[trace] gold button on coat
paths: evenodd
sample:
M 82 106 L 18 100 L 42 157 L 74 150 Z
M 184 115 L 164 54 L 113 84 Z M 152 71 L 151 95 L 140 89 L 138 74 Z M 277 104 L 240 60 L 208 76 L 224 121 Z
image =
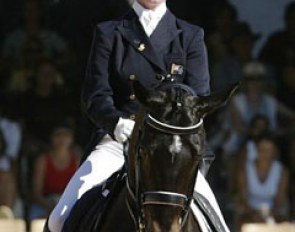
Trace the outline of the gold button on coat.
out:
M 136 96 L 133 94 L 129 96 L 130 101 L 131 100 L 135 100 Z
M 138 50 L 141 52 L 143 52 L 146 48 L 145 44 L 141 43 L 142 44 L 139 44 Z
M 135 75 L 130 75 L 129 78 L 129 80 L 134 81 L 136 79 Z

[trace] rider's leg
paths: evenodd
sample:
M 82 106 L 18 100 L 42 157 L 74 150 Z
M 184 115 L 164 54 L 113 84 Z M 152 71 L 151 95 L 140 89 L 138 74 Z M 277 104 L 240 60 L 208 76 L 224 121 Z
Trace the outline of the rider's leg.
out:
M 102 140 L 96 147 L 95 149 L 83 163 L 72 178 L 65 190 L 58 203 L 50 215 L 48 221 L 48 226 L 51 232 L 61 232 L 63 225 L 76 201 L 81 198 L 82 195 L 90 189 L 97 185 L 102 183 L 110 177 L 114 172 L 119 170 L 123 166 L 124 162 L 123 149 L 123 145 L 115 141 L 108 136 L 105 136 Z
M 221 222 L 225 227 L 228 230 L 224 219 L 218 204 L 216 200 L 215 196 L 209 185 L 207 181 L 204 177 L 202 173 L 199 170 L 197 177 L 197 179 L 195 185 L 195 189 L 194 187 L 195 192 L 202 194 L 210 203 L 213 208 L 219 217 Z

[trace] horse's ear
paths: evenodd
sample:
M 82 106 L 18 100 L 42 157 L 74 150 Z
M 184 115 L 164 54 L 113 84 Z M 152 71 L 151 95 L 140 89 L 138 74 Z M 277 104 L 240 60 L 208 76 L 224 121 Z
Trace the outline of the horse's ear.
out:
M 212 113 L 214 111 L 218 108 L 225 105 L 239 87 L 241 83 L 237 83 L 222 91 L 213 93 L 209 96 L 199 97 L 196 102 L 198 114 L 199 112 L 201 116 L 204 117 L 208 114 Z
M 149 90 L 142 85 L 139 81 L 135 80 L 133 83 L 133 87 L 135 95 L 138 101 L 142 104 L 147 107 L 150 107 L 155 104 L 160 103 L 158 104 L 164 103 L 166 98 L 166 94 L 163 92 L 159 91 L 155 91 Z

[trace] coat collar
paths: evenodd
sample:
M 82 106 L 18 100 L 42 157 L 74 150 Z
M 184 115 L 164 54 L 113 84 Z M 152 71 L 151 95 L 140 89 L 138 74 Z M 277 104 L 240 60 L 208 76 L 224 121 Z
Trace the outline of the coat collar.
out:
M 176 22 L 176 18 L 168 9 L 166 13 L 167 14 L 165 14 L 153 33 L 151 34 L 150 39 L 152 45 L 160 52 L 168 46 L 175 38 L 177 36 L 183 31 L 179 29 L 178 30 Z
M 132 8 L 136 13 L 138 17 L 140 22 L 143 24 L 145 23 L 144 20 L 144 16 L 150 15 L 155 22 L 157 22 L 156 25 L 160 21 L 165 14 L 167 10 L 166 1 L 163 2 L 158 6 L 154 9 L 152 10 L 144 8 L 137 0 L 135 1 L 134 2 Z
M 166 73 L 166 68 L 163 60 L 160 56 L 163 49 L 167 47 L 175 38 L 181 31 L 177 28 L 176 23 L 176 19 L 174 15 L 168 10 L 167 11 L 159 23 L 157 27 L 153 33 L 150 38 L 146 34 L 143 28 L 138 19 L 138 17 L 134 11 L 135 10 L 131 10 L 124 18 L 122 22 L 124 22 L 118 26 L 118 29 L 124 38 L 140 53 L 151 63 L 162 71 L 162 72 Z

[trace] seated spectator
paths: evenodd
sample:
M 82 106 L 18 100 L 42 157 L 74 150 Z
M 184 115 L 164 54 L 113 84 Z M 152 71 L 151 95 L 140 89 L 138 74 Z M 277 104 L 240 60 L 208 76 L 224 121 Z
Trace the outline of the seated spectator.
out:
M 16 199 L 17 195 L 17 191 L 16 186 L 17 186 L 16 173 L 17 160 L 19 155 L 22 139 L 22 135 L 20 125 L 16 122 L 6 117 L 4 109 L 4 102 L 0 102 L 0 187 L 0 205 L 5 205 L 13 209 Z
M 7 203 L 11 201 L 7 200 L 8 196 L 7 192 L 5 188 L 1 188 L 0 191 L 0 206 L 3 205 L 9 205 L 11 206 L 13 204 Z M 5 155 L 6 144 L 2 131 L 0 131 L 0 161 L 2 160 Z M 2 186 L 6 186 L 4 185 L 8 183 L 7 182 L 5 176 L 5 171 L 1 170 L 3 167 L 0 170 L 0 185 Z
M 231 156 L 232 160 L 227 160 L 227 165 L 230 167 L 226 169 L 230 174 L 228 175 L 232 177 L 228 180 L 231 188 L 231 193 L 235 193 L 239 191 L 238 180 L 238 175 L 241 169 L 243 169 L 247 162 L 254 162 L 257 158 L 258 150 L 257 152 L 256 140 L 265 135 L 270 134 L 269 122 L 267 117 L 263 115 L 254 116 L 249 125 L 249 132 L 246 139 L 244 144 L 240 148 L 237 156 L 233 157 Z
M 63 192 L 68 182 L 71 178 L 79 164 L 79 159 L 73 148 L 73 134 L 71 130 L 61 127 L 54 130 L 51 141 L 52 141 L 50 151 L 41 155 L 36 161 L 33 176 L 33 204 L 30 211 L 30 217 L 31 219 L 47 217 L 49 212 L 51 211 L 57 202 L 60 196 Z
M 217 1 L 214 6 L 210 8 L 210 16 L 215 15 L 211 26 L 212 30 L 208 35 L 207 42 L 210 62 L 213 66 L 217 63 L 228 57 L 230 54 L 230 43 L 232 38 L 235 33 L 235 30 L 237 22 L 237 14 L 236 10 L 232 5 L 227 2 L 223 1 Z
M 212 90 L 218 90 L 223 89 L 227 87 L 232 84 L 242 80 L 243 78 L 243 69 L 244 65 L 252 60 L 252 53 L 255 42 L 259 36 L 253 33 L 247 23 L 242 22 L 235 25 L 233 29 L 233 33 L 231 37 L 229 42 L 227 43 L 229 47 L 229 52 L 227 56 L 220 60 L 213 66 L 212 75 Z
M 272 217 L 279 221 L 286 218 L 286 199 L 288 188 L 288 172 L 279 161 L 277 161 L 278 150 L 276 145 L 272 138 L 264 136 L 256 141 L 257 151 L 257 158 L 253 161 L 245 163 L 238 176 L 238 188 L 239 192 L 238 197 L 239 201 L 240 217 L 241 222 L 264 222 Z
M 261 51 L 260 60 L 268 63 L 275 67 L 279 70 L 285 63 L 288 63 L 289 58 L 295 57 L 295 42 L 294 44 L 295 38 L 295 2 L 291 2 L 287 7 L 285 13 L 285 29 L 274 34 L 270 37 Z
M 41 15 L 42 17 L 41 9 L 39 1 L 33 0 L 25 1 L 23 9 L 24 23 L 23 27 L 15 30 L 10 33 L 6 38 L 4 42 L 2 53 L 4 57 L 16 62 L 13 64 L 18 64 L 24 60 L 25 46 L 27 44 L 32 40 L 37 40 L 41 43 L 42 52 L 47 56 L 51 58 L 60 59 L 64 57 L 68 53 L 68 48 L 66 42 L 58 35 L 55 32 L 42 28 Z
M 20 64 L 15 66 L 10 73 L 10 78 L 7 78 L 5 85 L 7 92 L 16 95 L 28 91 L 33 85 L 33 78 L 36 73 L 37 66 L 40 61 L 44 58 L 44 53 L 42 49 L 42 45 L 38 38 L 37 38 L 26 41 L 24 44 L 23 57 L 24 58 L 20 60 Z
M 258 37 L 258 35 L 253 34 L 249 27 L 246 23 L 240 22 L 231 23 L 232 29 L 232 33 L 228 39 L 229 41 L 225 43 L 227 47 L 227 55 L 221 58 L 215 63 L 210 65 L 211 69 L 211 82 L 210 82 L 212 91 L 219 91 L 239 82 L 241 82 L 244 78 L 243 69 L 244 65 L 252 60 L 252 52 L 255 42 Z M 221 144 L 223 144 L 225 139 L 226 141 L 230 135 L 230 126 L 228 123 L 224 123 L 227 119 L 229 117 L 226 112 L 226 108 L 220 110 L 216 113 L 210 116 L 206 120 L 218 121 L 219 129 L 214 122 L 212 123 L 206 128 L 209 133 L 210 145 L 213 146 L 214 150 L 220 149 Z M 212 48 L 211 54 L 215 55 L 214 54 L 217 48 Z M 210 41 L 208 44 L 208 50 L 210 53 Z M 215 41 L 214 37 L 212 41 Z M 233 9 L 228 11 L 233 11 Z
M 295 112 L 286 107 L 281 103 L 277 101 L 274 97 L 266 92 L 265 85 L 265 76 L 266 72 L 264 67 L 262 64 L 253 62 L 246 65 L 243 70 L 243 73 L 245 77 L 244 89 L 240 93 L 233 97 L 232 101 L 229 107 L 229 119 L 227 129 L 231 132 L 227 140 L 223 146 L 223 150 L 228 154 L 236 153 L 237 150 L 245 140 L 248 133 L 249 124 L 255 115 L 259 114 L 264 116 L 268 119 L 270 130 L 274 131 L 278 134 L 280 131 L 280 126 L 278 122 L 278 116 L 285 117 L 291 124 L 295 117 Z
M 241 164 L 244 164 L 246 160 L 247 161 L 250 162 L 254 161 L 257 157 L 257 151 L 255 142 L 260 136 L 265 135 L 270 131 L 268 118 L 266 116 L 262 115 L 257 115 L 255 116 L 254 116 L 250 123 L 249 128 L 249 134 L 245 144 L 245 156 L 241 156 L 241 157 L 244 162 L 241 162 Z
M 24 21 L 22 26 L 8 34 L 3 44 L 3 48 L 0 57 L 0 70 L 2 71 L 0 74 L 0 82 L 8 93 L 12 92 L 12 97 L 26 91 L 32 87 L 32 82 L 39 60 L 45 57 L 54 60 L 56 65 L 58 65 L 60 69 L 62 69 L 66 80 L 70 82 L 70 84 L 77 82 L 77 78 L 75 78 L 77 64 L 75 62 L 76 57 L 69 48 L 65 41 L 56 33 L 44 27 L 42 17 L 44 16 L 41 8 L 42 2 L 35 0 L 28 0 L 23 2 L 23 15 Z
M 290 181 L 290 194 L 291 205 L 290 209 L 291 213 L 291 219 L 294 223 L 295 221 L 295 134 L 291 137 L 290 141 L 290 145 L 289 152 L 288 157 L 289 155 L 288 165 L 289 163 Z
M 294 60 L 290 63 L 288 63 L 284 64 L 279 74 L 278 85 L 277 98 L 283 103 L 290 108 L 294 110 L 295 110 L 295 57 L 294 55 Z
M 55 65 L 51 60 L 46 59 L 40 61 L 37 70 L 37 74 L 33 88 L 22 95 L 20 101 L 20 116 L 24 121 L 25 132 L 27 141 L 25 145 L 32 144 L 37 147 L 40 146 L 41 148 L 48 143 L 50 134 L 54 127 L 63 120 L 70 120 L 72 113 L 72 108 L 65 91 L 62 87 L 62 78 Z

